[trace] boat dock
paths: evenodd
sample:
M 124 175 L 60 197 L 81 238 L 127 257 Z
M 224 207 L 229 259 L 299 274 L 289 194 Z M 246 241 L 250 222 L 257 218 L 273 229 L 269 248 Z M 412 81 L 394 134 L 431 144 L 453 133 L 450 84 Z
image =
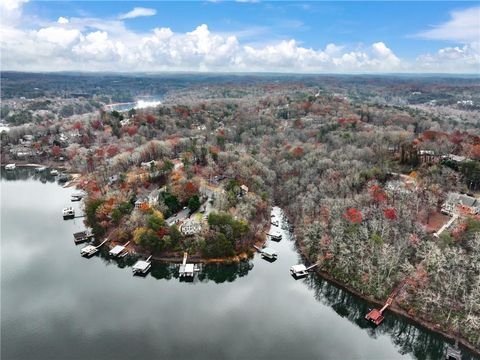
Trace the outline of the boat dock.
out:
M 254 245 L 254 248 L 260 253 L 262 257 L 268 260 L 276 260 L 277 258 L 277 254 L 275 250 L 271 248 L 268 247 L 264 248 L 260 248 Z
M 77 201 L 81 201 L 85 195 L 85 193 L 81 192 L 76 192 L 71 195 L 71 201 L 73 202 Z
M 96 246 L 92 245 L 88 245 L 82 248 L 80 251 L 81 256 L 87 257 L 91 257 L 92 256 L 99 251 L 99 248 L 109 240 L 107 239 L 106 238 L 103 242 Z
M 303 277 L 308 275 L 309 271 L 318 266 L 318 263 L 307 267 L 303 264 L 294 265 L 290 268 L 290 272 L 294 277 L 298 278 Z
M 93 234 L 88 230 L 79 232 L 73 234 L 75 244 L 79 244 L 87 241 L 93 238 Z
M 133 265 L 132 270 L 134 275 L 146 275 L 150 269 L 151 267 L 151 261 L 152 255 L 151 255 L 145 260 L 139 260 Z
M 73 219 L 75 216 L 75 209 L 74 211 L 73 207 L 66 207 L 68 208 L 64 208 L 62 214 L 63 214 L 63 218 L 64 220 Z
M 123 252 L 128 244 L 131 242 L 129 241 L 122 245 L 117 245 L 114 247 L 109 251 L 109 255 L 113 257 L 123 257 L 127 255 L 129 253 L 127 252 Z
M 183 260 L 181 266 L 180 264 L 179 275 L 180 277 L 193 278 L 196 271 L 199 271 L 199 269 L 195 267 L 193 263 L 187 263 L 188 252 L 184 252 L 184 255 Z
M 269 236 L 271 240 L 278 241 L 280 241 L 282 239 L 282 235 L 280 231 L 278 230 L 276 230 L 276 231 L 268 233 Z
M 376 309 L 372 309 L 365 317 L 366 320 L 370 321 L 376 325 L 378 326 L 384 319 L 383 313 L 392 303 L 395 297 L 398 293 L 403 287 L 406 281 L 407 280 L 404 280 L 394 289 L 386 301 L 384 305 L 380 310 Z

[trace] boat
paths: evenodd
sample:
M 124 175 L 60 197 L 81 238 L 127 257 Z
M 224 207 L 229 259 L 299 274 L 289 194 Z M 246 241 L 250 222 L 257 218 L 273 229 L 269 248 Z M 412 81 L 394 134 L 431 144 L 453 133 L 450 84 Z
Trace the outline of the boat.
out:
M 35 167 L 35 172 L 39 173 L 43 172 L 48 168 L 45 166 L 41 166 L 36 168 Z
M 80 254 L 85 257 L 88 257 L 92 256 L 99 251 L 97 247 L 92 245 L 87 245 L 80 250 Z
M 151 266 L 151 262 L 150 260 L 152 256 L 151 255 L 148 259 L 144 260 L 140 260 L 135 263 L 132 268 L 133 274 L 136 275 L 145 275 L 150 270 Z
M 53 176 L 58 176 L 59 172 L 57 171 L 59 170 L 53 169 L 50 171 L 50 175 Z
M 68 207 L 63 209 L 63 218 L 64 220 L 68 219 L 76 217 L 75 216 L 75 211 L 72 207 Z
M 16 164 L 14 163 L 10 164 L 8 164 L 5 166 L 5 170 L 10 171 L 11 171 L 15 170 L 16 166 Z

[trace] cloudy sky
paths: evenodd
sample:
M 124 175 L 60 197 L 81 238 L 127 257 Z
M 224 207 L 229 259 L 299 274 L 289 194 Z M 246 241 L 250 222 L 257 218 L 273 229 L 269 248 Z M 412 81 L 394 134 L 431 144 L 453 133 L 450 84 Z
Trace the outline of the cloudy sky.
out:
M 407 2 L 353 2 L 219 1 L 177 2 L 81 1 L 49 1 L 1 0 L 0 46 L 2 70 L 42 71 L 118 71 L 122 72 L 159 71 L 346 73 L 423 72 L 438 73 L 480 73 L 480 7 L 478 2 L 417 1 Z

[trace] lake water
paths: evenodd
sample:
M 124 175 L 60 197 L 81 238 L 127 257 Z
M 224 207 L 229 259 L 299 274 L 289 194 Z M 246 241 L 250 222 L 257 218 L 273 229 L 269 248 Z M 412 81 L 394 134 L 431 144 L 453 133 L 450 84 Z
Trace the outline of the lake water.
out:
M 313 275 L 303 280 L 294 280 L 289 273 L 290 266 L 302 262 L 287 231 L 280 242 L 269 244 L 278 252 L 278 260 L 270 263 L 257 256 L 250 261 L 234 265 L 204 265 L 194 282 L 179 282 L 177 265 L 154 264 L 151 273 L 144 277 L 134 277 L 130 268 L 132 261 L 119 262 L 107 258 L 106 250 L 90 259 L 82 258 L 78 252 L 83 245 L 74 246 L 72 233 L 84 228 L 82 218 L 63 222 L 61 212 L 63 207 L 73 205 L 81 214 L 80 203 L 70 203 L 70 195 L 76 190 L 62 188 L 55 183 L 53 178 L 40 178 L 31 169 L 19 168 L 13 173 L 2 172 L 1 185 L 1 359 L 65 360 L 70 359 L 392 359 L 442 359 L 446 344 L 442 338 L 388 312 L 385 321 L 376 329 L 363 320 L 369 304 Z M 470 353 L 464 352 L 463 359 L 475 358 Z

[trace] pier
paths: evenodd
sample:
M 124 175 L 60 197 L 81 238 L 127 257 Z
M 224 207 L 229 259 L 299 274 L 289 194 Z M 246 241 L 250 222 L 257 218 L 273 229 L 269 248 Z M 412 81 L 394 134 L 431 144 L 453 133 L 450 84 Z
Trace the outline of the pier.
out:
M 264 248 L 260 248 L 254 245 L 254 247 L 261 255 L 264 258 L 272 261 L 277 259 L 277 254 L 275 250 L 271 248 L 268 247 Z
M 99 251 L 99 248 L 109 240 L 107 239 L 106 238 L 103 242 L 96 246 L 92 245 L 88 245 L 84 247 L 80 250 L 80 254 L 85 257 L 90 257 L 92 256 Z
M 128 244 L 131 242 L 129 241 L 122 245 L 117 245 L 114 247 L 109 251 L 109 255 L 113 257 L 123 257 L 127 255 L 129 253 L 127 252 L 123 252 Z
M 65 220 L 69 219 L 73 219 L 75 216 L 75 209 L 74 211 L 73 207 L 66 207 L 68 208 L 64 208 L 62 213 L 63 215 L 63 219 Z
M 183 260 L 179 270 L 179 275 L 182 279 L 182 277 L 193 278 L 196 271 L 199 271 L 194 265 L 193 263 L 187 263 L 188 252 L 184 252 Z
M 93 238 L 93 234 L 88 230 L 79 232 L 73 234 L 75 244 L 79 244 L 87 241 Z
M 303 264 L 294 265 L 290 268 L 290 272 L 294 277 L 298 278 L 303 277 L 308 275 L 309 271 L 318 266 L 318 263 L 317 263 L 307 267 Z
M 132 270 L 134 275 L 146 275 L 149 270 L 150 270 L 151 266 L 151 261 L 152 255 L 151 255 L 145 260 L 140 260 L 135 263 L 132 268 Z
M 365 319 L 373 323 L 378 326 L 384 319 L 384 317 L 383 313 L 392 303 L 395 297 L 402 288 L 407 280 L 404 280 L 398 285 L 390 295 L 386 301 L 384 305 L 380 310 L 376 309 L 372 309 L 365 317 Z

